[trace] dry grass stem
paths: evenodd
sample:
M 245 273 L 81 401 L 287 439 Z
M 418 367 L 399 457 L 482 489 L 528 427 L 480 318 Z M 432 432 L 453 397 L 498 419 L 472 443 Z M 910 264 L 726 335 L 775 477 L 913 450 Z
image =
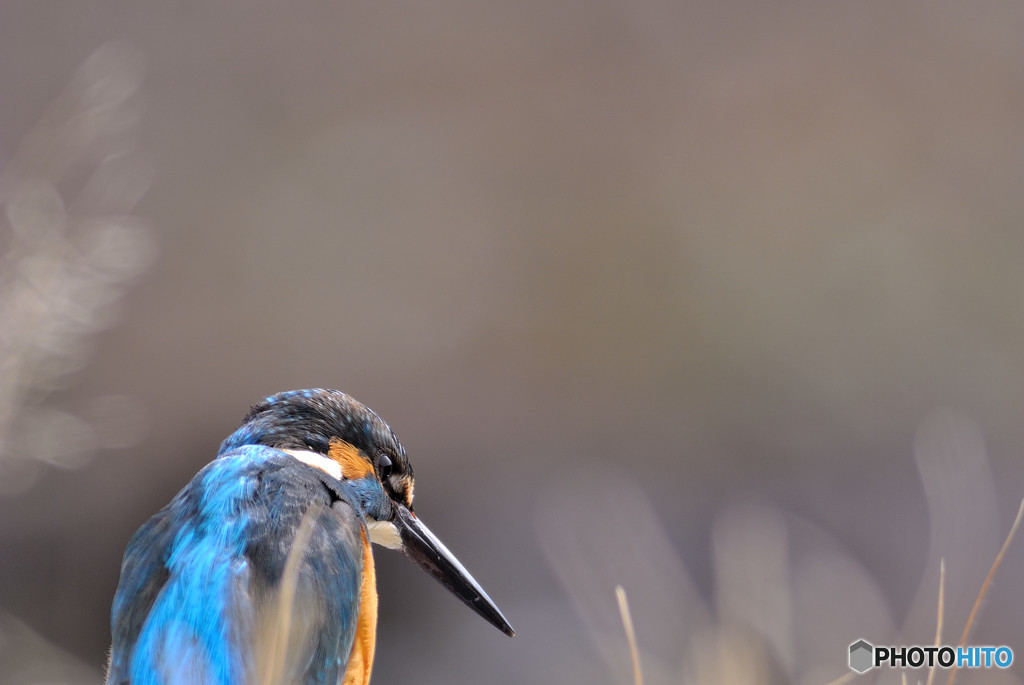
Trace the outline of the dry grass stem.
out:
M 1024 514 L 1024 500 L 1022 500 L 1017 515 L 1005 540 L 990 569 L 975 601 L 960 639 L 959 646 L 965 646 L 971 629 L 982 602 L 987 592 L 996 571 L 1000 565 L 1004 555 L 1013 539 Z M 947 685 L 953 685 L 957 670 L 957 664 L 954 663 L 947 681 Z
M 940 561 L 940 572 L 938 598 L 937 619 L 937 624 L 934 645 L 938 648 L 942 643 L 942 634 L 944 614 L 944 590 L 945 574 L 944 557 Z M 929 669 L 926 685 L 932 685 L 935 673 L 935 663 Z
M 616 597 L 626 636 L 632 662 L 633 670 L 633 677 L 634 685 L 643 685 L 643 680 L 638 648 L 633 624 L 626 594 L 624 588 L 619 584 L 615 589 Z
M 842 685 L 854 679 L 858 674 L 852 671 L 850 671 L 828 683 L 825 685 Z
M 288 651 L 293 631 L 292 625 L 296 600 L 296 595 L 302 560 L 309 545 L 315 524 L 324 508 L 321 504 L 314 503 L 306 512 L 300 524 L 288 556 L 277 593 L 276 604 L 261 627 L 259 646 L 258 682 L 262 685 L 272 685 L 285 682 L 290 668 L 288 661 Z

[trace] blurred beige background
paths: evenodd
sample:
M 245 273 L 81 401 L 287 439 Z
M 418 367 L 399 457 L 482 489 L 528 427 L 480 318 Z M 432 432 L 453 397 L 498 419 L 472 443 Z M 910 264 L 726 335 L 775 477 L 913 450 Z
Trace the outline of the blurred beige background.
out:
M 127 538 L 209 460 L 254 400 L 281 389 L 321 386 L 343 388 L 376 409 L 404 440 L 418 474 L 417 509 L 501 605 L 520 635 L 511 641 L 488 627 L 398 555 L 378 552 L 382 618 L 375 682 L 625 683 L 628 675 L 612 587 L 627 586 L 650 683 L 742 681 L 747 666 L 764 682 L 825 682 L 845 673 L 845 646 L 859 637 L 917 643 L 933 640 L 939 557 L 946 558 L 947 636 L 954 641 L 1024 491 L 1024 268 L 1024 5 L 1013 2 L 558 2 L 492 3 L 49 2 L 6 0 L 0 6 L 0 128 L 3 369 L 0 426 L 9 433 L 0 480 L 0 682 L 98 682 L 109 637 L 108 612 Z M 1024 542 L 1010 550 L 972 639 L 1014 647 L 1022 655 Z M 755 656 L 714 661 L 715 648 Z

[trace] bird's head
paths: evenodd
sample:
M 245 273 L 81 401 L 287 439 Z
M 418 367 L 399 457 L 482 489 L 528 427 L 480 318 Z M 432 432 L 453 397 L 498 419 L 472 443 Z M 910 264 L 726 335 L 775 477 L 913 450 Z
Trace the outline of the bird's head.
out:
M 399 549 L 480 615 L 508 635 L 514 635 L 513 629 L 490 598 L 454 556 L 413 512 L 414 475 L 405 450 L 392 430 L 375 412 L 346 394 L 336 390 L 312 389 L 286 392 L 271 396 L 252 407 L 240 428 L 222 443 L 220 453 L 245 445 L 265 445 L 288 453 L 299 460 L 345 482 L 366 520 L 368 533 L 371 541 L 393 549 Z

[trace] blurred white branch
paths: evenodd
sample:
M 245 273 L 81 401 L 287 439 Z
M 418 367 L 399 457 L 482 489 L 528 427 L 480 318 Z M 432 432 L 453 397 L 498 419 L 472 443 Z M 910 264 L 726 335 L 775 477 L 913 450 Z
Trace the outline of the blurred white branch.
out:
M 0 393 L 0 493 L 22 491 L 32 485 L 43 463 L 64 467 L 79 467 L 96 447 L 125 442 L 124 434 L 111 436 L 104 426 L 130 426 L 123 417 L 140 414 L 135 404 L 115 397 L 99 401 L 92 417 L 80 416 L 45 405 L 48 396 L 87 362 L 94 335 L 116 323 L 119 301 L 130 286 L 153 264 L 158 250 L 153 232 L 133 211 L 149 185 L 150 171 L 134 152 L 140 106 L 137 92 L 142 76 L 139 55 L 121 45 L 107 44 L 94 53 L 31 130 L 0 173 Z

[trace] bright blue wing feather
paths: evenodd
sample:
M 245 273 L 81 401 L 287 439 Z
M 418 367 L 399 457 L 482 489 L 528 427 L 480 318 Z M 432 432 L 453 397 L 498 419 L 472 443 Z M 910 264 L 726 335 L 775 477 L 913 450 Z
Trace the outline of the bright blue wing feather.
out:
M 276 594 L 294 539 L 306 511 L 316 502 L 323 506 L 315 520 L 298 579 L 292 626 L 302 634 L 291 642 L 289 682 L 336 683 L 344 671 L 354 635 L 362 567 L 362 521 L 344 484 L 270 447 L 248 446 L 232 450 L 205 467 L 171 502 L 136 533 L 126 551 L 112 615 L 113 645 L 108 683 L 132 683 L 136 685 L 169 685 L 173 683 L 206 683 L 225 685 L 252 681 L 258 631 L 268 612 L 276 607 Z

